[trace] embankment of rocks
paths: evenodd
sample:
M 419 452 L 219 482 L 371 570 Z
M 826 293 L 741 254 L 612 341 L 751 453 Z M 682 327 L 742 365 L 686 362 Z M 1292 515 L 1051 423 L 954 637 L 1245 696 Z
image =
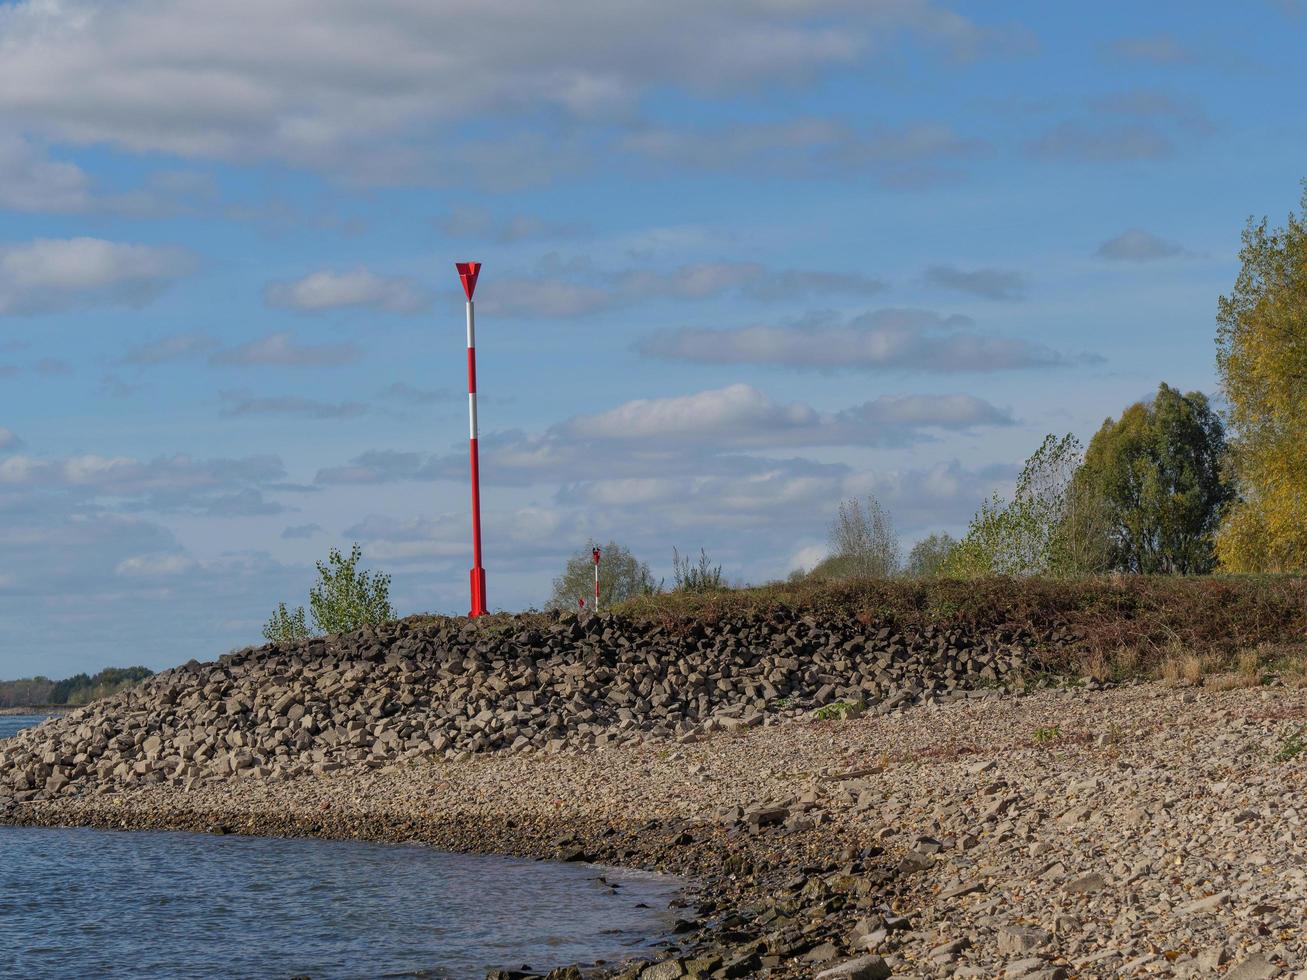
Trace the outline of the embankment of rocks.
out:
M 710 731 L 751 728 L 820 710 L 840 717 L 995 693 L 1020 678 L 1031 662 L 1034 642 L 1052 640 L 1015 631 L 970 632 L 963 628 L 902 630 L 785 613 L 744 614 L 679 630 L 607 616 L 503 619 L 481 622 L 452 619 L 403 620 L 345 635 L 236 651 L 210 663 L 193 662 L 157 675 L 139 687 L 56 718 L 0 746 L 0 806 L 166 783 L 187 786 L 231 778 L 273 780 L 415 759 L 458 759 L 485 752 L 564 752 L 657 739 L 691 742 Z

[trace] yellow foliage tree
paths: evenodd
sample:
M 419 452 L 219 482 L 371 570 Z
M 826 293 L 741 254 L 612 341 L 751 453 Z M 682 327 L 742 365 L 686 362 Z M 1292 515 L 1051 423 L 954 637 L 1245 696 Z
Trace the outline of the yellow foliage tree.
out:
M 1216 541 L 1222 567 L 1233 572 L 1301 572 L 1307 569 L 1307 222 L 1307 185 L 1305 181 L 1300 215 L 1290 214 L 1284 228 L 1269 229 L 1266 221 L 1250 222 L 1243 233 L 1242 268 L 1231 295 L 1220 297 L 1218 316 L 1218 368 L 1229 405 L 1231 467 L 1239 485 L 1240 497 L 1227 512 Z

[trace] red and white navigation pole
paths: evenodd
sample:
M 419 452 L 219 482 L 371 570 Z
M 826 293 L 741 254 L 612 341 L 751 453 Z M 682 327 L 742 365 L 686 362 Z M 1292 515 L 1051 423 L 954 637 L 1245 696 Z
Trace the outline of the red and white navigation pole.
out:
M 600 608 L 600 588 L 599 575 L 601 555 L 601 551 L 599 547 L 594 547 L 592 551 L 592 555 L 594 571 L 594 612 L 598 613 Z
M 482 562 L 479 480 L 476 371 L 475 364 L 475 332 L 473 296 L 481 264 L 477 262 L 460 262 L 456 266 L 466 297 L 467 352 L 470 434 L 470 467 L 473 549 L 473 566 L 470 572 L 471 606 L 468 616 L 472 618 L 487 614 L 485 573 Z

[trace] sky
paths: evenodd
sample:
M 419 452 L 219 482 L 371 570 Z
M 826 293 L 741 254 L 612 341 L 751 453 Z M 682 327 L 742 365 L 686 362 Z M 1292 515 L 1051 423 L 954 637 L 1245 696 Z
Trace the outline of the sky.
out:
M 463 300 L 453 262 L 484 262 L 476 296 L 485 558 L 492 609 L 542 607 L 565 560 L 594 540 L 620 542 L 670 580 L 672 552 L 705 549 L 733 583 L 762 583 L 818 562 L 840 500 L 872 494 L 888 509 L 906 547 L 931 532 L 961 533 L 985 496 L 1008 491 L 1021 463 L 1050 432 L 1088 439 L 1104 421 L 1165 383 L 1215 394 L 1215 303 L 1235 280 L 1240 232 L 1251 215 L 1280 222 L 1298 202 L 1305 161 L 1307 3 L 948 3 L 925 0 L 572 0 L 564 5 L 506 0 L 226 0 L 0 0 L 0 678 L 139 664 L 158 669 L 253 643 L 277 602 L 302 603 L 329 548 L 361 544 L 365 565 L 390 573 L 397 612 L 467 612 L 470 550 Z

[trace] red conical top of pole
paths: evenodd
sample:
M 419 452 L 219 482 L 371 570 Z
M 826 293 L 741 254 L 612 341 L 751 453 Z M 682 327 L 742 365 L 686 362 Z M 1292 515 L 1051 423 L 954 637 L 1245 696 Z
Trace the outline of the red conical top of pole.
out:
M 457 262 L 456 267 L 465 292 L 466 298 L 471 301 L 474 293 L 481 264 L 477 262 Z

